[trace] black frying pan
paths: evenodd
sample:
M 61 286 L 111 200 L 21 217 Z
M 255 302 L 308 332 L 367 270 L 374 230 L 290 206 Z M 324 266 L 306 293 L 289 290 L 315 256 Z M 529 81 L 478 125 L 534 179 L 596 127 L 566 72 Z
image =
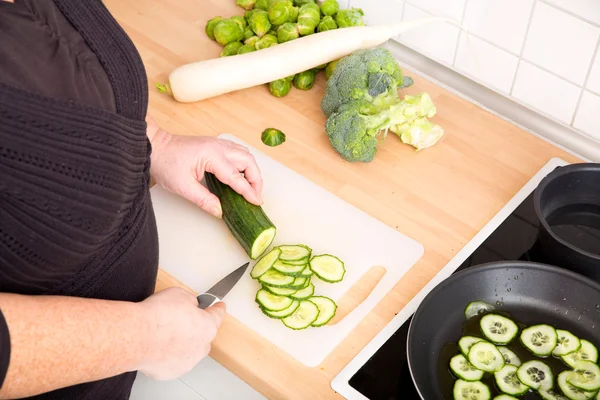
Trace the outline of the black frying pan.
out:
M 508 312 L 515 319 L 527 325 L 545 323 L 568 330 L 582 338 L 587 338 L 600 348 L 600 284 L 582 276 L 561 268 L 534 263 L 512 261 L 485 264 L 468 268 L 451 276 L 441 283 L 426 296 L 413 317 L 409 330 L 407 344 L 408 361 L 414 383 L 422 398 L 426 400 L 452 399 L 452 387 L 454 380 L 448 369 L 449 358 L 458 353 L 456 343 L 462 335 L 465 321 L 464 310 L 468 303 L 475 300 L 483 300 L 496 306 L 498 310 Z M 560 360 L 549 358 L 552 368 L 562 368 L 559 372 L 567 368 Z M 492 381 L 484 378 L 492 390 L 492 398 L 498 393 Z M 540 399 L 536 394 L 527 394 L 521 399 Z M 518 355 L 527 360 L 529 356 L 519 350 Z

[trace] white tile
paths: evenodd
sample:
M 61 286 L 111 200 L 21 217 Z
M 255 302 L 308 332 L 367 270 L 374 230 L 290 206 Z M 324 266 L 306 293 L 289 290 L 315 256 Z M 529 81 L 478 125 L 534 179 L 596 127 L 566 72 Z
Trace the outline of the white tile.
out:
M 596 0 L 546 0 L 546 2 L 553 4 L 563 9 L 571 12 L 581 17 L 596 23 L 600 25 L 600 1 Z
M 583 131 L 596 139 L 600 140 L 600 97 L 587 91 L 584 91 L 573 125 L 574 127 Z
M 598 49 L 590 75 L 587 84 L 587 89 L 591 90 L 600 95 L 600 49 Z
M 509 93 L 516 71 L 519 58 L 503 50 L 477 38 L 472 36 L 468 36 L 463 32 L 460 37 L 455 66 L 460 72 L 465 72 L 478 80 L 485 85 L 507 94 Z
M 516 99 L 533 108 L 544 113 L 550 117 L 568 124 L 570 124 L 578 99 L 580 88 L 560 78 L 522 60 L 517 71 L 515 83 L 512 94 Z
M 436 16 L 443 16 L 452 18 L 460 22 L 462 18 L 463 13 L 466 0 L 407 0 L 407 2 L 411 3 L 428 12 Z
M 182 400 L 206 400 L 206 399 L 193 390 L 180 380 L 162 381 L 157 381 L 141 373 L 138 373 L 131 392 L 130 400 L 169 400 L 173 399 Z
M 364 20 L 366 25 L 373 25 L 397 23 L 401 20 L 403 2 L 399 0 L 351 0 L 351 7 L 361 8 L 365 12 Z
M 524 49 L 523 58 L 579 85 L 583 85 L 600 32 L 600 28 L 594 26 L 546 4 L 538 2 L 535 7 L 534 13 Z
M 446 64 L 451 65 L 453 61 L 457 43 L 459 31 L 457 27 L 447 23 L 435 23 L 421 26 L 411 29 L 400 35 L 399 41 L 435 60 Z M 416 8 L 407 3 L 405 6 L 403 21 L 407 21 L 414 20 L 431 16 L 431 15 Z
M 477 35 L 515 54 L 519 54 L 524 41 L 527 28 L 534 2 L 534 0 L 467 0 L 464 23 L 463 24 L 468 31 Z
M 239 378 L 213 359 L 209 357 L 205 357 L 195 368 L 180 378 L 185 383 L 208 400 L 233 399 L 256 400 L 265 400 L 267 399 Z

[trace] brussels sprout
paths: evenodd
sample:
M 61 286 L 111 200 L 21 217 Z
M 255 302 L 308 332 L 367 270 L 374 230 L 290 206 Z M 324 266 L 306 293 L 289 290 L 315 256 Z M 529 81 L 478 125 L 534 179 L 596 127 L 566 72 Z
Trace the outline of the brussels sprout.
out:
M 214 31 L 215 26 L 223 19 L 221 16 L 217 16 L 207 21 L 206 28 L 205 26 L 205 31 L 207 35 L 211 40 L 215 40 Z
M 321 5 L 321 13 L 325 16 L 334 16 L 339 10 L 339 4 L 337 0 L 325 0 Z
M 236 5 L 241 7 L 247 10 L 251 10 L 254 8 L 256 1 L 257 0 L 236 0 Z
M 318 13 L 320 19 L 320 13 L 321 11 L 319 5 L 315 3 L 306 3 L 300 7 L 300 12 L 304 10 L 312 9 Z
M 231 42 L 226 45 L 223 49 L 220 55 L 222 57 L 237 55 L 239 50 L 242 46 L 242 43 L 238 41 L 234 42 Z
M 243 18 L 245 17 L 239 16 L 234 16 L 230 18 L 230 19 L 234 20 L 239 23 L 242 28 L 243 29 L 244 29 L 248 26 L 247 21 Z
M 338 27 L 333 17 L 329 16 L 325 16 L 318 25 L 317 27 L 317 31 L 320 32 L 324 32 L 324 31 L 337 29 Z
M 251 52 L 256 51 L 255 45 L 245 44 L 244 45 L 240 47 L 237 54 L 243 54 Z
M 287 0 L 279 0 L 271 5 L 268 11 L 269 19 L 272 25 L 280 25 L 288 21 L 290 17 L 291 9 L 293 4 Z
M 270 47 L 274 45 L 278 44 L 277 37 L 274 36 L 269 34 L 267 34 L 261 38 L 255 45 L 256 50 L 259 50 Z
M 288 22 L 290 22 L 294 23 L 298 21 L 299 11 L 299 7 L 291 7 L 290 10 L 290 16 L 288 20 Z
M 285 142 L 287 136 L 283 132 L 277 129 L 273 128 L 267 128 L 262 132 L 261 137 L 262 142 L 266 145 L 272 147 L 277 146 Z
M 257 42 L 258 42 L 260 38 L 258 36 L 254 36 L 250 38 L 249 38 L 244 41 L 244 44 L 247 45 L 255 46 Z
M 272 25 L 269 19 L 268 12 L 263 10 L 257 10 L 252 13 L 248 22 L 254 33 L 261 38 L 271 29 Z
M 255 35 L 252 29 L 248 26 L 245 27 L 244 32 L 243 41 L 245 41 L 250 38 L 254 36 Z
M 293 81 L 295 87 L 301 90 L 310 90 L 313 86 L 315 82 L 316 76 L 316 70 L 312 69 L 297 74 L 294 78 Z
M 246 11 L 244 14 L 244 18 L 249 25 L 249 23 L 251 15 L 260 10 L 256 8 L 252 9 L 254 10 Z
M 333 73 L 333 72 L 339 61 L 339 59 L 334 61 L 333 61 L 328 64 L 325 70 L 325 76 L 327 80 L 330 78 Z
M 294 0 L 294 5 L 299 7 L 305 5 L 303 4 L 315 3 L 315 0 Z
M 356 26 L 365 26 L 363 19 L 364 13 L 362 9 L 358 8 L 353 8 L 351 9 L 347 9 L 339 10 L 335 18 L 337 24 L 339 28 L 351 27 Z
M 283 97 L 287 95 L 291 89 L 293 83 L 289 80 L 284 78 L 285 79 L 280 79 L 269 83 L 269 89 L 272 95 L 276 97 Z
M 229 43 L 242 40 L 244 33 L 243 29 L 238 21 L 231 19 L 225 19 L 217 23 L 214 29 L 213 33 L 216 41 L 220 44 L 224 46 Z
M 255 5 L 255 9 L 258 9 L 266 11 L 269 7 L 269 0 L 256 0 Z
M 281 25 L 277 31 L 278 43 L 282 43 L 299 38 L 299 32 L 296 24 L 287 22 Z
M 298 29 L 301 36 L 305 36 L 314 33 L 320 21 L 320 16 L 319 12 L 315 11 L 314 8 L 304 6 L 300 8 L 298 22 Z
M 304 19 L 300 19 L 297 24 L 297 28 L 300 35 L 301 36 L 306 36 L 315 33 L 315 27 L 310 20 Z

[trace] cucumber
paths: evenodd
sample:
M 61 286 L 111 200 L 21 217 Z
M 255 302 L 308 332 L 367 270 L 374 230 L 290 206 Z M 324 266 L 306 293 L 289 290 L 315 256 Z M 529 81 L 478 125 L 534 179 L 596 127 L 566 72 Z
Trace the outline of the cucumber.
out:
M 516 337 L 519 328 L 515 322 L 508 318 L 497 314 L 491 313 L 483 316 L 480 321 L 480 329 L 483 335 L 494 344 L 501 345 L 505 345 L 511 342 Z
M 314 327 L 318 327 L 323 326 L 329 322 L 335 315 L 337 310 L 337 306 L 335 302 L 329 298 L 322 296 L 314 296 L 309 298 L 309 301 L 313 302 L 318 308 L 319 314 L 317 318 L 311 325 Z
M 309 260 L 312 250 L 310 247 L 303 245 L 299 244 L 297 245 L 284 245 L 278 246 L 281 251 L 280 260 L 288 262 Z M 306 262 L 303 264 L 306 265 Z
M 309 262 L 309 266 L 312 272 L 321 280 L 330 283 L 341 282 L 346 272 L 344 264 L 340 259 L 332 255 L 326 254 L 313 256 Z
M 487 400 L 491 399 L 491 393 L 489 387 L 485 384 L 479 381 L 475 382 L 468 382 L 459 378 L 454 384 L 453 393 L 453 400 Z
M 587 391 L 596 391 L 600 390 L 600 368 L 595 362 L 580 360 L 573 367 L 573 372 L 567 380 L 571 385 L 579 389 Z
M 518 355 L 511 350 L 506 347 L 502 346 L 498 346 L 499 351 L 503 354 L 505 361 L 505 363 L 519 367 L 522 363 Z
M 294 289 L 285 288 L 273 287 L 264 284 L 263 283 L 262 288 L 268 291 L 273 294 L 277 295 L 286 296 L 290 296 L 290 297 L 298 291 Z
M 472 336 L 463 336 L 458 342 L 458 346 L 460 351 L 465 357 L 468 356 L 469 350 L 473 344 L 484 340 L 484 339 Z
M 281 260 L 281 262 L 287 265 L 296 265 L 307 266 L 309 261 L 309 258 L 307 257 L 299 260 Z
M 496 346 L 486 341 L 481 341 L 472 345 L 469 351 L 467 358 L 472 365 L 485 372 L 496 372 L 501 370 L 505 365 L 505 361 L 503 356 Z
M 596 347 L 590 342 L 584 339 L 580 339 L 581 345 L 579 349 L 575 352 L 567 354 L 568 355 L 561 356 L 562 361 L 570 367 L 573 368 L 576 363 L 581 360 L 586 361 L 598 362 L 598 351 Z
M 484 372 L 476 368 L 468 361 L 466 357 L 461 354 L 457 354 L 451 358 L 449 365 L 451 370 L 457 378 L 469 382 L 478 381 L 482 379 Z
M 495 310 L 495 307 L 483 301 L 473 301 L 466 306 L 464 313 L 467 320 L 475 316 L 488 312 Z
M 535 360 L 524 362 L 517 370 L 517 375 L 520 381 L 524 384 L 535 390 L 549 390 L 554 388 L 554 379 L 553 372 L 547 364 L 541 361 Z
M 276 235 L 276 227 L 263 210 L 261 206 L 257 206 L 249 202 L 241 195 L 234 190 L 229 186 L 219 181 L 213 173 L 205 172 L 205 176 L 206 185 L 210 192 L 214 194 L 220 201 L 222 209 L 222 218 L 229 230 L 250 258 L 254 260 L 261 256 L 264 252 L 272 243 Z
M 287 286 L 286 287 L 298 290 L 308 287 L 309 279 L 304 277 L 296 277 L 292 283 Z
M 580 339 L 568 331 L 564 330 L 556 329 L 557 337 L 557 344 L 552 353 L 554 356 L 558 357 L 566 355 L 575 352 L 580 349 L 581 345 Z
M 293 302 L 291 298 L 284 296 L 275 295 L 271 293 L 264 289 L 260 289 L 256 295 L 256 299 L 257 303 L 267 310 L 272 311 L 281 311 L 291 306 Z
M 556 347 L 558 340 L 558 336 L 556 330 L 552 326 L 544 324 L 537 325 L 534 325 L 524 329 L 521 333 L 520 339 L 522 344 L 533 354 L 539 357 L 546 357 L 550 355 Z
M 314 274 L 313 273 L 309 266 L 307 265 L 303 271 L 302 270 L 301 276 L 304 277 L 310 277 Z
M 567 370 L 560 373 L 557 378 L 557 382 L 558 386 L 562 392 L 568 399 L 573 400 L 590 400 L 598 394 L 594 391 L 586 391 L 578 388 L 570 384 L 569 381 L 574 371 Z
M 261 308 L 264 314 L 271 318 L 276 319 L 281 319 L 286 317 L 292 314 L 299 306 L 299 301 L 293 301 L 291 305 L 285 309 L 280 311 L 271 311 L 266 309 L 262 307 Z
M 504 393 L 512 395 L 518 396 L 525 393 L 530 389 L 529 386 L 523 384 L 517 376 L 518 366 L 506 364 L 501 370 L 494 373 L 494 376 L 497 387 Z
M 290 315 L 282 319 L 283 324 L 291 329 L 296 330 L 301 330 L 311 326 L 312 323 L 315 322 L 319 314 L 319 310 L 316 304 L 308 300 L 302 300 L 299 305 L 297 309 Z
M 542 399 L 547 400 L 569 400 L 568 398 L 557 392 L 553 389 L 551 389 L 547 391 L 543 390 L 538 391 L 538 393 Z
M 258 279 L 261 283 L 271 286 L 269 287 L 288 288 L 295 280 L 296 278 L 281 274 L 277 271 L 270 269 L 259 277 Z
M 295 266 L 297 265 L 291 265 L 283 263 L 281 260 L 277 260 L 272 266 L 272 268 L 281 273 L 285 275 L 296 277 L 301 276 L 302 271 L 304 270 L 305 266 L 301 265 Z
M 289 295 L 289 297 L 295 300 L 301 300 L 306 299 L 312 296 L 313 296 L 315 288 L 313 284 L 311 283 L 310 282 L 308 286 L 293 293 Z
M 506 394 L 502 394 L 497 396 L 496 396 L 492 399 L 495 400 L 518 400 L 517 398 Z
M 253 279 L 257 279 L 269 270 L 274 264 L 277 260 L 281 252 L 278 248 L 275 248 L 270 251 L 257 262 L 251 270 L 250 274 Z

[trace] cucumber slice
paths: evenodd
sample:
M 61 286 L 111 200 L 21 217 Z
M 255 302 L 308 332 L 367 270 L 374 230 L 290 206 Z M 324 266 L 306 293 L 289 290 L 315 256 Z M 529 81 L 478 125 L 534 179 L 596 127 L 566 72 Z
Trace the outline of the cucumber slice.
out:
M 278 246 L 281 251 L 280 260 L 288 262 L 295 261 L 308 260 L 312 252 L 311 248 L 307 246 L 298 244 L 300 245 L 284 245 Z
M 291 298 L 295 300 L 300 300 L 307 299 L 312 296 L 313 296 L 314 292 L 315 289 L 313 284 L 309 282 L 309 284 L 306 288 L 301 289 L 290 295 Z
M 304 277 L 310 277 L 314 274 L 313 273 L 309 266 L 307 265 L 303 271 L 302 270 L 301 276 Z
M 451 370 L 457 378 L 461 379 L 468 382 L 478 381 L 482 379 L 484 372 L 476 368 L 468 361 L 466 357 L 461 354 L 458 354 L 451 358 L 449 365 Z
M 272 268 L 281 273 L 285 275 L 291 276 L 295 277 L 300 276 L 305 266 L 301 265 L 297 266 L 296 265 L 292 265 L 284 264 L 281 260 L 277 260 L 272 266 Z
M 298 292 L 294 289 L 285 288 L 273 287 L 264 284 L 263 283 L 262 288 L 268 291 L 273 294 L 277 295 L 286 296 L 290 296 Z
M 569 400 L 568 398 L 557 392 L 553 389 L 551 389 L 547 391 L 543 390 L 538 391 L 538 393 L 542 399 L 547 400 Z
M 511 342 L 517 334 L 519 329 L 516 323 L 509 318 L 496 314 L 490 313 L 492 314 L 487 314 L 480 319 L 480 329 L 483 335 L 494 344 L 501 345 L 505 345 Z
M 319 314 L 319 310 L 316 304 L 308 300 L 301 300 L 298 308 L 290 315 L 282 319 L 283 324 L 291 329 L 296 330 L 301 330 L 306 328 L 310 326 L 317 319 Z
M 522 344 L 533 354 L 539 357 L 546 357 L 550 355 L 557 345 L 558 337 L 556 330 L 551 326 L 543 324 L 534 325 L 524 329 L 521 333 L 520 339 Z
M 280 311 L 270 311 L 262 307 L 261 308 L 264 314 L 271 318 L 276 319 L 281 319 L 286 317 L 292 314 L 299 306 L 299 301 L 293 301 L 291 305 L 285 309 Z
M 309 266 L 313 273 L 320 279 L 326 282 L 332 283 L 339 282 L 342 280 L 346 272 L 344 264 L 339 258 L 328 254 L 314 256 L 309 262 Z
M 253 279 L 257 279 L 269 270 L 274 264 L 277 260 L 281 252 L 278 248 L 275 248 L 270 251 L 257 262 L 253 267 L 250 274 Z
M 258 279 L 260 282 L 270 286 L 270 287 L 287 288 L 295 281 L 296 278 L 281 274 L 277 271 L 270 269 L 259 277 Z
M 453 393 L 453 400 L 489 400 L 491 397 L 491 393 L 489 387 L 485 384 L 479 381 L 475 382 L 468 382 L 459 378 L 454 384 Z
M 590 342 L 585 339 L 580 339 L 581 347 L 576 352 L 570 353 L 561 357 L 564 363 L 573 368 L 576 363 L 581 360 L 586 361 L 598 362 L 598 351 L 596 347 Z
M 496 372 L 501 370 L 505 365 L 504 357 L 503 356 L 496 346 L 486 341 L 481 341 L 472 345 L 469 351 L 467 358 L 472 365 L 485 372 Z
M 518 400 L 517 398 L 506 394 L 502 394 L 493 398 L 493 400 Z
M 549 390 L 554 388 L 554 379 L 553 372 L 547 364 L 541 361 L 535 360 L 524 362 L 517 370 L 517 375 L 520 381 L 524 384 L 535 390 Z
M 530 388 L 522 383 L 517 375 L 518 366 L 506 364 L 501 370 L 494 373 L 495 382 L 499 389 L 504 393 L 512 395 L 519 395 L 523 394 L 529 390 Z
M 488 312 L 495 310 L 495 307 L 483 301 L 473 301 L 466 306 L 464 313 L 467 320 L 475 316 Z
M 306 287 L 309 280 L 308 278 L 304 277 L 296 277 L 292 283 L 291 283 L 287 286 L 286 287 L 293 289 L 300 290 Z
M 600 367 L 596 364 L 590 361 L 585 361 L 581 360 L 574 365 L 572 373 L 567 381 L 576 388 L 588 391 L 596 391 L 600 390 Z
M 309 261 L 309 257 L 306 257 L 299 260 L 281 260 L 281 262 L 287 265 L 293 265 L 297 266 L 299 265 L 303 266 L 307 266 Z
M 505 361 L 505 363 L 519 367 L 522 363 L 518 355 L 511 350 L 506 347 L 502 346 L 498 346 L 499 351 L 503 354 Z
M 256 300 L 261 306 L 267 310 L 272 311 L 281 311 L 289 307 L 294 301 L 288 297 L 276 295 L 273 294 L 264 289 L 260 289 L 256 295 Z
M 578 388 L 570 384 L 569 381 L 574 371 L 567 370 L 560 373 L 557 378 L 557 382 L 558 386 L 562 392 L 568 399 L 573 400 L 589 400 L 596 396 L 596 391 L 586 391 Z
M 323 296 L 312 296 L 309 300 L 317 306 L 319 310 L 319 314 L 317 318 L 311 325 L 315 327 L 323 326 L 326 324 L 334 317 L 337 310 L 337 306 L 335 302 L 331 299 Z
M 557 357 L 566 355 L 576 351 L 581 347 L 581 342 L 578 337 L 577 337 L 570 332 L 569 331 L 557 329 L 556 331 L 557 335 L 557 344 L 552 353 L 553 355 Z
M 478 342 L 483 341 L 484 341 L 484 339 L 472 336 L 463 336 L 458 342 L 458 346 L 460 351 L 464 356 L 468 356 L 469 351 L 472 345 L 473 345 Z

